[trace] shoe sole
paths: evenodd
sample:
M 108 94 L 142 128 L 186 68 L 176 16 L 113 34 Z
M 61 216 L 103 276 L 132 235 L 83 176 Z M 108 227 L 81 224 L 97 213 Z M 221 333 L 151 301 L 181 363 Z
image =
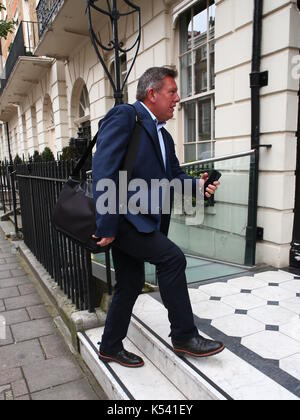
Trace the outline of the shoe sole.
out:
M 108 363 L 110 362 L 114 362 L 119 364 L 124 367 L 131 368 L 139 368 L 144 366 L 145 364 L 144 362 L 137 364 L 131 365 L 122 362 L 118 360 L 108 356 L 104 356 L 99 353 L 98 356 L 100 360 L 100 361 Z
M 210 357 L 219 354 L 225 350 L 225 346 L 224 346 L 219 349 L 210 353 L 202 354 L 193 353 L 183 349 L 180 349 L 174 348 L 174 353 L 180 357 L 184 357 L 184 355 L 186 355 L 198 358 Z

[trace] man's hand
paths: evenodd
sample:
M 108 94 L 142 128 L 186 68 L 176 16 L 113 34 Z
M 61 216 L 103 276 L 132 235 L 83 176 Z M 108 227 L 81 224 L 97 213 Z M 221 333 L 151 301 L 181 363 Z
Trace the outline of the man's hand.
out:
M 115 237 L 111 237 L 113 238 L 102 238 L 102 240 L 97 243 L 98 246 L 103 247 L 109 246 L 109 245 L 115 241 Z M 98 238 L 97 238 L 94 234 L 93 237 L 95 239 L 100 239 Z
M 205 195 L 207 198 L 211 198 L 215 193 L 220 185 L 220 183 L 219 181 L 215 181 L 213 185 L 209 185 L 205 193 Z M 208 173 L 204 173 L 200 181 L 200 190 L 201 192 L 205 184 L 209 177 Z

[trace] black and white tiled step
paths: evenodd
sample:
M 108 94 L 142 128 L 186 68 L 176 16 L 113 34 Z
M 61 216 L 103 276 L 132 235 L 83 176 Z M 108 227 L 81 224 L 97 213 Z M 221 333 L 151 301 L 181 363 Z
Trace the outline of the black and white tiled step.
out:
M 188 400 L 231 400 L 231 397 L 220 389 L 217 384 L 210 380 L 210 378 L 203 374 L 191 363 L 187 360 L 180 358 L 172 351 L 171 344 L 164 341 L 159 334 L 155 332 L 147 325 L 134 315 L 133 319 L 131 323 L 128 335 L 132 341 L 134 341 L 137 348 L 142 349 L 144 355 L 146 355 L 169 380 L 173 384 L 185 395 Z
M 171 349 L 171 341 L 168 337 L 169 327 L 167 312 L 163 305 L 150 295 L 141 295 L 134 309 L 134 315 L 129 332 L 129 338 L 168 378 L 189 400 L 215 399 L 224 400 L 298 400 L 300 399 L 286 388 L 259 369 L 251 360 L 247 361 L 234 352 L 227 349 L 222 353 L 210 358 L 197 359 L 189 357 L 181 359 L 176 356 Z M 200 334 L 208 338 L 212 338 L 206 334 L 199 330 Z
M 185 400 L 187 399 L 159 370 L 129 339 L 126 339 L 124 345 L 127 350 L 143 357 L 145 363 L 144 367 L 136 369 L 131 369 L 123 367 L 115 363 L 104 363 L 98 359 L 98 348 L 97 344 L 103 333 L 103 328 L 90 330 L 83 334 L 79 332 L 78 336 L 80 343 L 80 349 L 81 355 L 110 400 L 156 400 L 160 401 L 165 400 Z
M 216 283 L 189 290 L 195 316 L 200 334 L 207 337 L 224 341 L 227 347 L 224 352 L 211 358 L 198 359 L 187 357 L 181 359 L 172 352 L 167 312 L 156 294 L 141 295 L 136 304 L 125 348 L 139 355 L 146 361 L 145 367 L 138 369 L 123 368 L 114 363 L 106 364 L 100 362 L 97 356 L 97 343 L 101 338 L 103 329 L 92 330 L 79 335 L 82 356 L 95 375 L 110 399 L 169 400 L 299 400 L 299 366 L 300 354 L 299 303 L 300 283 L 291 275 L 281 272 L 269 272 L 246 278 L 234 279 L 224 283 Z M 276 329 L 269 330 L 270 325 Z

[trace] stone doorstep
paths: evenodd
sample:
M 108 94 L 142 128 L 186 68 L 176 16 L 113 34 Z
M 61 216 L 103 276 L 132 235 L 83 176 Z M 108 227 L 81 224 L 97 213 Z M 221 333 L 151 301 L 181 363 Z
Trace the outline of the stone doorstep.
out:
M 0 224 L 0 228 L 7 239 L 14 235 L 14 227 L 10 221 L 1 221 Z
M 8 401 L 12 401 L 14 400 L 13 393 L 11 389 L 7 389 L 9 390 L 4 391 L 1 393 L 0 394 L 0 402 L 1 400 Z
M 211 385 L 215 384 L 215 388 L 236 400 L 260 399 L 273 400 L 299 400 L 299 396 L 293 392 L 299 389 L 295 379 L 289 384 L 285 375 L 280 379 L 273 374 L 275 365 L 273 360 L 262 359 L 264 365 L 270 364 L 270 370 L 262 369 L 262 365 L 254 362 L 253 354 L 248 354 L 245 358 L 245 353 L 237 352 L 235 340 L 230 332 L 229 336 L 231 343 L 223 353 L 210 359 L 202 359 L 188 358 L 188 366 L 172 353 L 171 339 L 168 338 L 169 326 L 167 312 L 161 303 L 150 296 L 140 296 L 134 310 L 134 314 L 129 331 L 128 337 L 165 374 L 189 399 L 197 399 L 199 383 L 197 377 L 190 375 L 189 368 L 193 368 L 194 372 L 201 372 L 201 379 L 208 378 Z M 299 359 L 283 359 L 288 365 L 288 369 L 299 366 Z M 205 336 L 209 333 L 205 328 L 205 323 L 203 323 L 204 334 L 201 330 L 201 324 L 197 323 L 200 333 Z M 260 339 L 261 342 L 267 343 L 269 339 Z M 279 333 L 266 333 L 272 336 Z M 290 354 L 295 353 L 289 347 Z M 277 338 L 276 345 L 280 345 Z
M 144 367 L 140 369 L 127 369 L 115 363 L 106 364 L 100 361 L 97 354 L 97 342 L 103 331 L 103 327 L 88 331 L 85 333 L 78 333 L 78 337 L 80 342 L 81 356 L 110 400 L 156 400 L 160 401 L 169 400 L 174 401 L 179 400 L 183 401 L 187 398 L 152 362 L 152 361 L 145 356 L 141 350 L 136 347 L 134 343 L 127 338 L 125 340 L 125 346 L 129 351 L 142 357 L 145 363 Z

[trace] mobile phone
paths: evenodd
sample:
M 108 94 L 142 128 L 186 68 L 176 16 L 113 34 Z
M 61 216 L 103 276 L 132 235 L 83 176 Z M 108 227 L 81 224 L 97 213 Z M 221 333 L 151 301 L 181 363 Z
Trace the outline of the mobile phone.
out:
M 207 187 L 208 189 L 209 185 L 214 185 L 214 182 L 219 181 L 222 176 L 222 174 L 216 170 L 213 170 L 205 184 L 204 189 L 205 200 L 209 200 L 210 199 L 206 197 Z

